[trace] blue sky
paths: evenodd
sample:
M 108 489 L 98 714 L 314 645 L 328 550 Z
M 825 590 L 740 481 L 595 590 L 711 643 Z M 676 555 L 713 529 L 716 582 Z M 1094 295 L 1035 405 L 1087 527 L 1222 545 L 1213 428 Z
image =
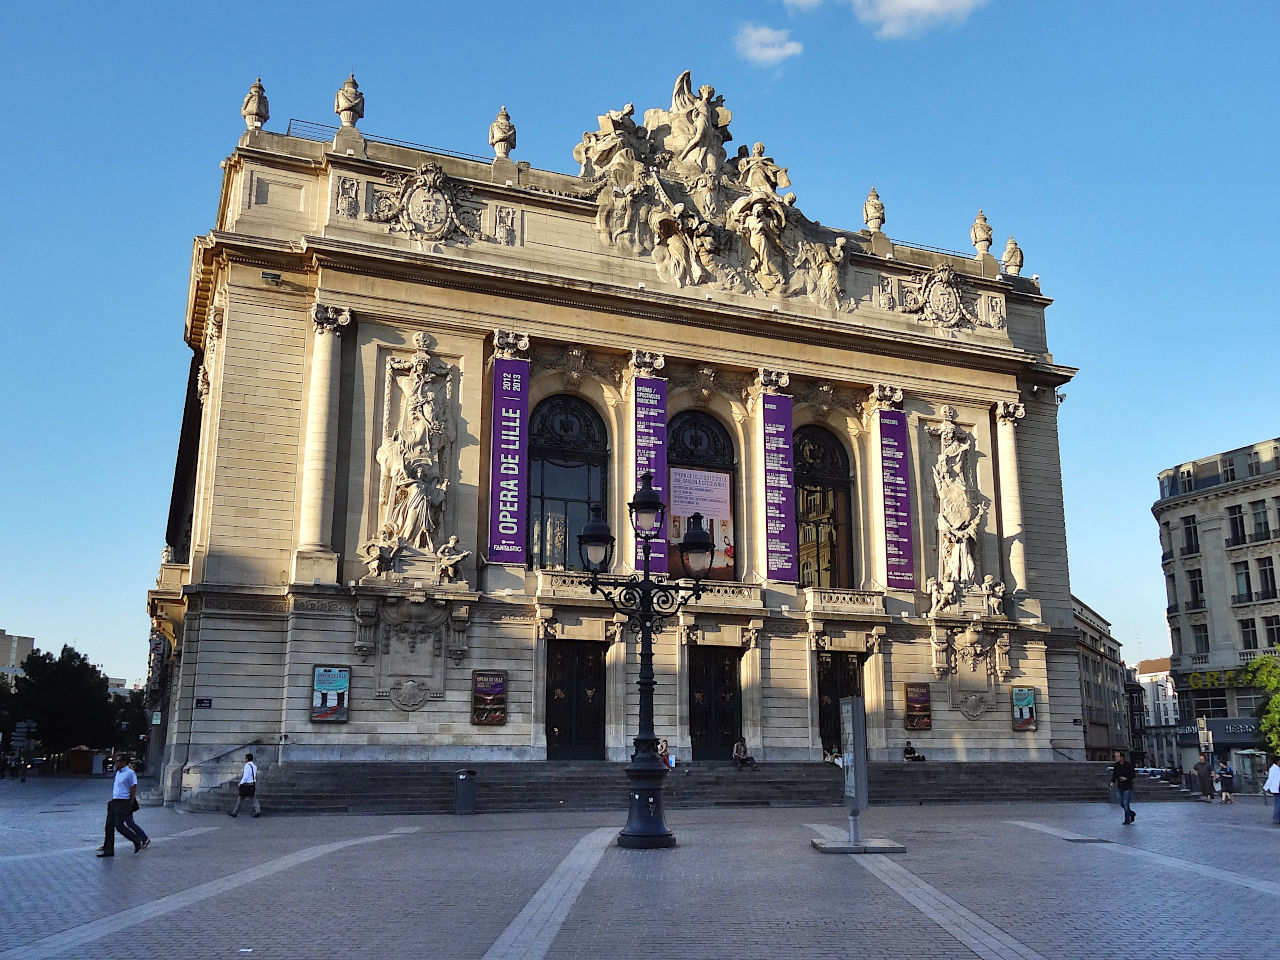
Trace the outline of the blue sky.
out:
M 1150 514 L 1159 469 L 1280 434 L 1271 394 L 1277 265 L 1276 108 L 1280 11 L 1275 5 L 1024 0 L 742 0 L 730 3 L 570 4 L 257 4 L 214 8 L 198 5 L 21 4 L 7 15 L 2 49 L 10 84 L 4 172 L 6 227 L 0 234 L 5 289 L 0 374 L 0 627 L 54 650 L 70 641 L 113 675 L 138 680 L 146 671 L 145 595 L 160 560 L 189 352 L 181 340 L 192 238 L 213 226 L 223 160 L 244 128 L 238 110 L 249 84 L 261 74 L 271 103 L 270 129 L 283 130 L 290 117 L 332 123 L 333 92 L 353 69 L 367 97 L 365 131 L 485 155 L 487 127 L 504 103 L 520 131 L 515 160 L 576 173 L 570 151 L 598 113 L 633 100 L 638 110 L 665 105 L 682 69 L 725 94 L 738 142 L 761 140 L 790 173 L 800 206 L 811 218 L 858 229 L 865 192 L 874 183 L 887 207 L 887 234 L 911 242 L 967 250 L 967 229 L 981 206 L 1001 241 L 1013 232 L 1050 297 L 1049 344 L 1057 361 L 1082 368 L 1060 415 L 1073 591 L 1112 622 L 1129 660 L 1168 653 L 1156 526 Z

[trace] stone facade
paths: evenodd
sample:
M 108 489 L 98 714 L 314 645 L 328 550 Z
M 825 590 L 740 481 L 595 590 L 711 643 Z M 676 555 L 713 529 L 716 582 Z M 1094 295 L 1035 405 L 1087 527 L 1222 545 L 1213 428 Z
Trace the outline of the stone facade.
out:
M 1280 557 L 1280 437 L 1173 466 L 1158 473 L 1160 498 L 1151 508 L 1159 526 L 1171 643 L 1170 672 L 1178 699 L 1179 743 L 1184 767 L 1191 768 L 1199 749 L 1194 722 L 1199 718 L 1222 720 L 1230 730 L 1220 730 L 1214 740 L 1224 756 L 1260 743 L 1255 715 L 1266 694 L 1239 683 L 1238 668 L 1259 656 L 1280 651 L 1280 594 L 1277 590 L 1276 564 Z
M 688 73 L 677 80 L 669 109 L 607 111 L 573 151 L 578 174 L 547 172 L 510 160 L 516 129 L 504 109 L 490 131 L 492 163 L 366 138 L 358 128 L 365 100 L 351 78 L 334 104 L 344 121 L 330 142 L 266 131 L 261 108 L 225 165 L 216 229 L 195 241 L 185 337 L 194 352 L 164 559 L 153 593 L 152 692 L 162 714 L 170 796 L 182 770 L 261 743 L 287 759 L 542 760 L 572 746 L 602 759 L 625 760 L 636 723 L 637 641 L 589 591 L 573 548 L 584 497 L 601 502 L 619 541 L 615 573 L 631 573 L 636 550 L 626 517 L 638 463 L 637 395 L 662 384 L 673 482 L 721 458 L 725 507 L 715 530 L 721 568 L 706 595 L 667 624 L 657 641 L 657 728 L 680 760 L 713 758 L 730 731 L 763 760 L 821 760 L 834 696 L 865 693 L 872 759 L 895 759 L 908 736 L 932 758 L 1046 760 L 1083 754 L 1058 451 L 1056 389 L 1074 374 L 1048 353 L 1039 280 L 1003 271 L 983 230 L 974 257 L 908 247 L 881 233 L 885 203 L 868 198 L 870 230 L 835 230 L 801 214 L 785 172 L 759 144 L 728 156 L 730 110 L 709 86 L 695 92 Z M 802 521 L 778 519 L 776 411 L 791 427 Z M 312 722 L 314 667 L 349 668 L 346 723 Z M 504 500 L 508 425 L 537 477 Z M 477 706 L 476 675 L 505 672 L 505 723 Z M 932 728 L 906 729 L 905 683 L 928 689 Z M 1011 687 L 1034 689 L 1035 723 L 1011 724 Z M 515 510 L 529 529 L 499 554 L 492 537 Z M 510 413 L 497 391 L 515 383 L 528 413 Z M 566 732 L 565 716 L 591 729 Z

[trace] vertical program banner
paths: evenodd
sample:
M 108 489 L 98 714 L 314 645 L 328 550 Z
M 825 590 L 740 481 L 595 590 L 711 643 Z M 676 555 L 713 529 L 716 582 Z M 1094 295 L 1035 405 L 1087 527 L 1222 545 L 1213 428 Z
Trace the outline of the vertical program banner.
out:
M 521 359 L 495 358 L 493 369 L 493 401 L 491 423 L 492 432 L 490 528 L 488 559 L 490 563 L 524 564 L 526 560 L 526 525 L 528 494 L 527 452 L 529 361 Z
M 653 474 L 652 484 L 665 503 L 669 503 L 666 448 L 667 381 L 660 378 L 636 377 L 633 383 L 635 444 L 635 476 L 638 489 L 640 476 L 647 471 Z M 665 519 L 658 535 L 651 543 L 650 570 L 654 573 L 668 573 L 667 537 L 666 532 L 669 520 Z M 642 562 L 642 545 L 637 539 L 635 561 L 638 570 Z
M 915 589 L 915 584 L 907 436 L 906 415 L 903 411 L 879 410 L 879 417 L 885 535 L 886 569 L 886 582 L 889 589 Z
M 773 580 L 796 582 L 798 578 L 797 563 L 797 538 L 795 516 L 793 447 L 792 442 L 792 398 L 783 395 L 765 394 L 761 396 L 763 411 L 767 562 L 767 577 Z

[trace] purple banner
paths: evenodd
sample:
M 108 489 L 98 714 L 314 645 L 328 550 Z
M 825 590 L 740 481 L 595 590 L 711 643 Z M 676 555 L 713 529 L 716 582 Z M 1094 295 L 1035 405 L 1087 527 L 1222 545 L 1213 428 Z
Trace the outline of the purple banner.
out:
M 909 473 L 906 415 L 902 411 L 880 410 L 879 415 L 881 463 L 884 512 L 886 568 L 886 584 L 891 589 L 915 589 L 915 584 Z
M 767 579 L 796 582 L 798 578 L 792 433 L 792 398 L 783 395 L 765 394 L 761 398 L 763 402 L 765 501 L 767 564 Z
M 666 423 L 667 383 L 665 379 L 636 377 L 633 383 L 635 443 L 635 476 L 638 489 L 640 476 L 647 471 L 653 474 L 652 487 L 661 495 L 664 502 L 668 502 L 667 491 Z M 657 537 L 651 541 L 650 570 L 654 573 L 668 573 L 667 524 L 666 519 Z M 638 570 L 642 563 L 641 543 L 637 540 L 635 562 Z
M 528 360 L 495 358 L 493 369 L 492 443 L 490 486 L 491 492 L 488 562 L 518 564 L 526 563 L 526 525 L 528 490 L 527 448 L 529 364 Z

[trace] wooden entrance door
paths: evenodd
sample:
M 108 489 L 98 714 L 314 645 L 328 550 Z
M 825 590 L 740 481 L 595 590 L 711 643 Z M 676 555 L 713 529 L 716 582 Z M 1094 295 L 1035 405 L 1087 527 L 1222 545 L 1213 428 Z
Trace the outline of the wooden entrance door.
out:
M 829 752 L 835 747 L 842 747 L 839 702 L 842 697 L 862 696 L 861 664 L 854 653 L 821 651 L 818 654 L 818 675 L 819 729 L 823 750 Z
M 590 641 L 550 640 L 547 647 L 546 722 L 547 756 L 549 760 L 603 760 L 605 755 L 605 645 Z
M 741 735 L 740 649 L 715 646 L 691 646 L 689 650 L 689 684 L 690 696 L 689 715 L 692 756 L 694 760 L 730 760 L 734 744 Z

